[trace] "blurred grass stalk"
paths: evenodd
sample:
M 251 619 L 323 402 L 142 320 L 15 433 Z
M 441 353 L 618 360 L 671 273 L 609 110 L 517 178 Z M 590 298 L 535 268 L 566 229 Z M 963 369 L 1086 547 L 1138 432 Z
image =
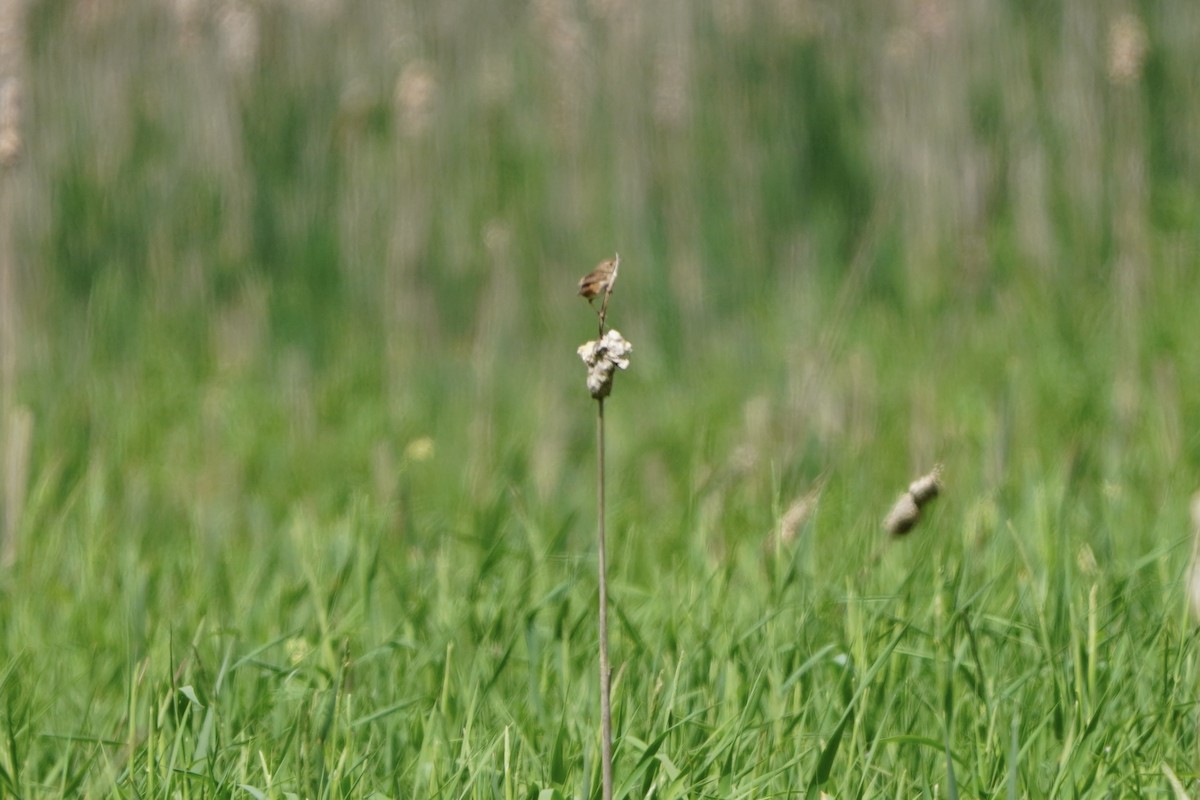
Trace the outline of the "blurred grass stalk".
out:
M 32 433 L 32 413 L 26 408 L 17 404 L 16 380 L 19 372 L 20 328 L 18 293 L 12 238 L 13 193 L 8 165 L 0 166 L 0 291 L 0 467 L 3 471 L 3 517 L 0 523 L 0 566 L 8 566 L 15 562 L 19 551 L 19 535 L 28 475 Z M 4 134 L 4 126 L 0 122 L 0 141 Z
M 14 245 L 14 215 L 17 202 L 12 172 L 21 157 L 23 148 L 21 108 L 22 37 L 24 4 L 18 0 L 0 0 L 0 467 L 3 471 L 3 517 L 0 521 L 0 565 L 9 566 L 15 561 L 19 548 L 19 533 L 27 483 L 32 432 L 32 414 L 27 408 L 17 406 L 16 380 L 19 372 L 21 311 L 18 298 L 17 257 Z
M 1185 592 L 1188 605 L 1192 614 L 1193 623 L 1200 623 L 1200 491 L 1196 491 L 1191 498 L 1189 510 L 1192 530 L 1192 551 L 1185 582 Z M 1198 707 L 1193 716 L 1195 728 L 1200 732 L 1200 707 Z M 1200 737 L 1197 737 L 1195 745 L 1195 757 L 1200 763 Z M 1200 697 L 1200 685 L 1196 691 Z
M 0 566 L 7 567 L 15 563 L 19 555 L 22 518 L 28 482 L 33 428 L 33 416 L 29 409 L 19 405 L 6 414 L 4 448 L 4 500 L 3 539 L 0 543 Z

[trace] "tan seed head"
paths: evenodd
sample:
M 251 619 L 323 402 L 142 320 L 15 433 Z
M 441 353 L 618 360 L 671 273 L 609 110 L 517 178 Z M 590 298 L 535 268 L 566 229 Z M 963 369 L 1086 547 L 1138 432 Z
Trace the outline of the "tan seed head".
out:
M 896 502 L 884 520 L 884 527 L 887 532 L 895 536 L 903 535 L 913 529 L 919 521 L 922 508 L 938 496 L 942 488 L 941 477 L 941 467 L 939 464 L 929 473 L 912 482 L 907 490 Z

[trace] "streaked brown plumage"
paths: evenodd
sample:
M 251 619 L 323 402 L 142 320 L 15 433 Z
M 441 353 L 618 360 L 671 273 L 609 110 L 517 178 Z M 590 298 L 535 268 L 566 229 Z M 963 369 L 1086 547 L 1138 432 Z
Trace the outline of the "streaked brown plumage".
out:
M 594 298 L 609 293 L 616 276 L 619 263 L 619 255 L 614 258 L 603 261 L 592 271 L 579 281 L 579 287 L 578 294 L 588 299 L 590 304 Z

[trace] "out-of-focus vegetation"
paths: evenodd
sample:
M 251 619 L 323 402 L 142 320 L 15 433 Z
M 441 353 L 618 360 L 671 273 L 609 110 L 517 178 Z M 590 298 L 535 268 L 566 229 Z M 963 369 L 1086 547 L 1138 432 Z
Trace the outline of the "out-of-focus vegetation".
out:
M 1194 323 L 1200 290 L 1200 7 L 1187 2 L 804 2 L 800 0 L 553 0 L 473 2 L 9 0 L 0 14 L 0 100 L 0 162 L 19 129 L 22 157 L 0 175 L 0 726 L 0 792 L 24 796 L 586 796 L 596 787 L 592 414 L 575 348 L 596 329 L 574 282 L 616 249 L 624 265 L 608 318 L 637 348 L 610 404 L 618 783 L 628 796 L 792 797 L 819 785 L 836 796 L 1109 796 L 1195 787 L 1195 636 L 1182 614 L 1187 500 L 1200 475 L 1200 344 Z M 898 490 L 941 461 L 948 492 L 916 531 L 880 550 L 880 521 Z

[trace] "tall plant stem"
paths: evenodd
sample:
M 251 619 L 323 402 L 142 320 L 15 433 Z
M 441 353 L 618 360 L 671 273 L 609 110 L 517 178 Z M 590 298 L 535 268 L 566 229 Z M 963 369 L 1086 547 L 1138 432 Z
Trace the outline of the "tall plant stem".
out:
M 605 500 L 605 467 L 604 398 L 598 398 L 597 450 L 598 549 L 599 619 L 599 676 L 602 731 L 602 800 L 612 800 L 613 792 L 612 751 L 612 728 L 610 694 L 611 674 L 608 651 Z

